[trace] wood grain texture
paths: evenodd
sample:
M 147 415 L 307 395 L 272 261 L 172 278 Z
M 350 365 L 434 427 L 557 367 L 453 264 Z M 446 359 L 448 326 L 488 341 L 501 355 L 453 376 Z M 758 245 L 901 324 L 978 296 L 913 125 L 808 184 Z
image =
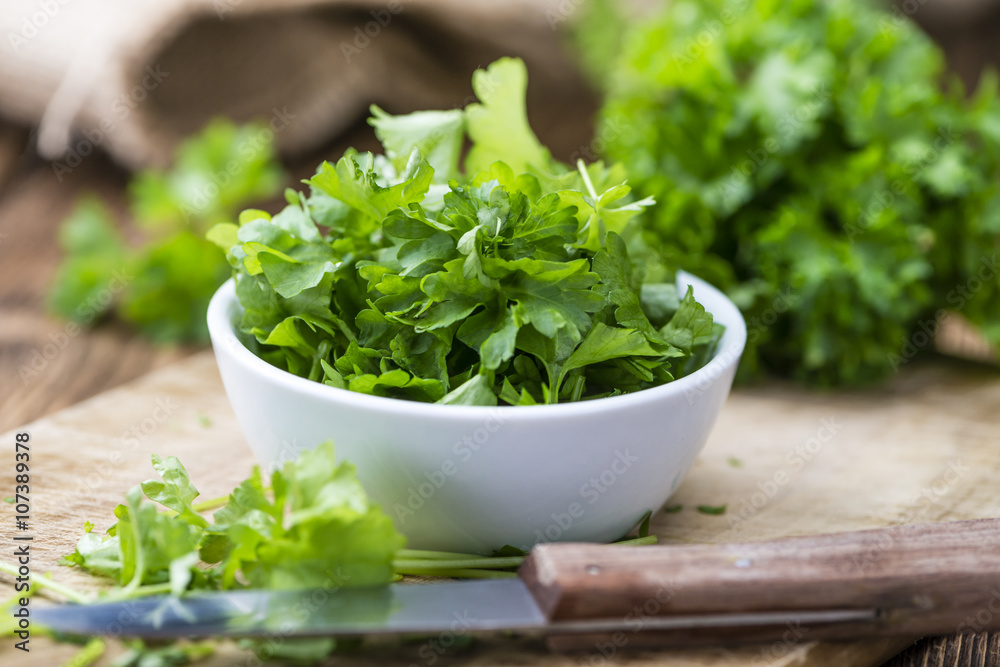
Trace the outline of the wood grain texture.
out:
M 1000 664 L 1000 634 L 994 633 L 974 633 L 930 638 L 917 643 L 889 661 L 884 667 L 941 667 L 974 666 L 995 667 Z
M 855 638 L 868 636 L 942 634 L 959 630 L 1000 630 L 1000 518 L 971 521 L 908 525 L 872 530 L 799 537 L 761 542 L 619 548 L 585 544 L 549 544 L 535 548 L 520 571 L 545 613 L 556 622 L 611 621 L 634 618 L 636 610 L 644 610 L 647 625 L 675 616 L 844 610 L 876 611 L 880 615 L 867 622 L 808 624 L 811 638 Z M 642 631 L 641 639 L 645 645 L 690 644 L 711 640 L 779 640 L 789 629 L 785 622 L 740 628 L 723 626 L 714 630 Z M 581 646 L 580 635 L 569 635 L 558 646 Z

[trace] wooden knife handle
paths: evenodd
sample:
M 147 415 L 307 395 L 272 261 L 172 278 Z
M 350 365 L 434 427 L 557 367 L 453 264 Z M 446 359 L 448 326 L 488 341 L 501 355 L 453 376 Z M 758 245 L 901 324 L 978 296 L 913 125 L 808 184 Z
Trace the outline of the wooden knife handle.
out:
M 856 532 L 790 538 L 756 543 L 630 547 L 577 544 L 548 544 L 535 547 L 519 573 L 544 611 L 553 621 L 622 620 L 626 627 L 642 626 L 637 620 L 658 616 L 858 609 L 876 609 L 880 614 L 874 621 L 813 628 L 808 639 L 886 634 L 921 635 L 1000 629 L 1000 519 L 901 526 Z M 739 641 L 752 637 L 767 641 L 775 632 L 746 628 L 730 633 Z M 701 643 L 707 634 L 688 631 L 675 635 Z M 562 642 L 564 648 L 591 639 L 579 636 Z M 717 639 L 719 631 L 705 631 Z

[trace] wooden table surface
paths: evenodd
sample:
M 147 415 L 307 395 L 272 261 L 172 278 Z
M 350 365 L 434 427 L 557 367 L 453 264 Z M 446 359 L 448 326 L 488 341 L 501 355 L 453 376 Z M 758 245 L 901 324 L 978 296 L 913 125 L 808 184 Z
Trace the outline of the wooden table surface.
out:
M 30 141 L 29 132 L 0 125 L 0 378 L 0 432 L 17 427 L 191 354 L 196 349 L 153 347 L 121 326 L 110 322 L 72 337 L 66 336 L 65 324 L 47 316 L 43 301 L 60 256 L 54 238 L 60 221 L 67 215 L 80 191 L 95 191 L 121 207 L 127 175 L 99 156 L 92 156 L 60 183 L 47 163 L 37 160 L 26 147 Z M 1000 665 L 1000 637 L 996 633 L 935 638 L 922 640 L 886 664 L 892 667 L 937 667 L 965 665 Z M 37 375 L 22 381 L 17 369 L 52 341 L 61 348 Z

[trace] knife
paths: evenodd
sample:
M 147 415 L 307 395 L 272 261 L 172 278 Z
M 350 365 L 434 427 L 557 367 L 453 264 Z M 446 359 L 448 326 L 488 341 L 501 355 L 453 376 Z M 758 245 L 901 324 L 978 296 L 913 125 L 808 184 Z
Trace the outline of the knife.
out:
M 1000 629 L 1000 518 L 901 526 L 872 530 L 733 544 L 625 547 L 584 544 L 545 544 L 534 547 L 515 578 L 508 579 L 297 591 L 238 590 L 44 608 L 36 611 L 36 622 L 70 635 L 110 635 L 155 638 L 222 636 L 334 636 L 468 634 L 502 630 L 544 635 L 554 650 L 592 649 L 608 641 L 631 648 L 696 644 L 856 638 L 881 635 L 917 636 Z

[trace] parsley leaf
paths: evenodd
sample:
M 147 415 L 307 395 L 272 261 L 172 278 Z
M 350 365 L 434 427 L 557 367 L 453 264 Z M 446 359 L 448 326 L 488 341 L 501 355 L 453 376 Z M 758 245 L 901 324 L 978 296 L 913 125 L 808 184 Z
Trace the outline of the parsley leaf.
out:
M 480 101 L 469 105 L 465 113 L 469 136 L 474 144 L 466 160 L 466 169 L 471 172 L 485 171 L 496 161 L 504 162 L 515 174 L 527 171 L 529 167 L 546 167 L 551 160 L 549 152 L 538 140 L 528 124 L 525 102 L 527 83 L 527 71 L 520 59 L 504 58 L 495 62 L 485 70 L 478 70 L 474 73 L 472 83 L 474 92 Z

